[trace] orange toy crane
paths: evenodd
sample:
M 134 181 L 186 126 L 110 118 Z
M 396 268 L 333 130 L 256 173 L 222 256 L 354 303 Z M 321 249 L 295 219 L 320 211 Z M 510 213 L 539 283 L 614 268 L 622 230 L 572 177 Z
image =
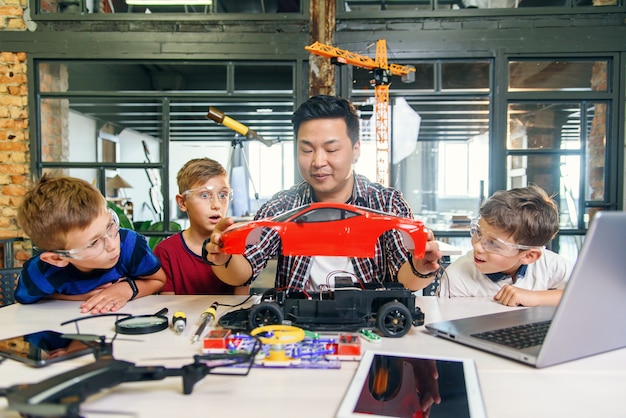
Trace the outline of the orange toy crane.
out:
M 376 144 L 376 181 L 386 186 L 389 185 L 389 96 L 390 75 L 402 76 L 404 77 L 415 71 L 414 67 L 395 64 L 388 64 L 386 40 L 382 39 L 377 41 L 376 48 L 376 56 L 375 60 L 371 58 L 317 42 L 304 48 L 313 54 L 329 58 L 338 64 L 348 64 L 373 71 L 374 77 L 370 84 L 375 85 Z

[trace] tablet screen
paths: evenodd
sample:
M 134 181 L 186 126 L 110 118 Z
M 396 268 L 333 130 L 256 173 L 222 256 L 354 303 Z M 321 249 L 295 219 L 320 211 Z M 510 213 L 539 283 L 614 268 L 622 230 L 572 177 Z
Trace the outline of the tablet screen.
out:
M 0 340 L 0 356 L 8 358 L 22 362 L 32 366 L 40 367 L 53 362 L 57 362 L 87 354 L 92 353 L 92 349 L 88 345 L 81 341 L 65 338 L 63 338 L 62 333 L 47 330 Z
M 367 351 L 364 355 L 339 409 L 337 417 L 341 418 L 354 417 L 370 417 L 419 418 L 426 417 L 433 418 L 442 417 L 471 418 L 484 417 L 485 413 L 474 363 L 468 359 L 452 359 L 425 357 L 403 354 Z

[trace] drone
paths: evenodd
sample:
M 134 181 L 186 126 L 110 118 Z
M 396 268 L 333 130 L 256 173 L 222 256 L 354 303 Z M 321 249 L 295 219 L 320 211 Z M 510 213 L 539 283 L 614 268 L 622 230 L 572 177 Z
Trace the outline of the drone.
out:
M 248 365 L 247 369 L 233 375 L 246 376 L 254 362 L 255 357 L 261 348 L 261 342 L 257 338 L 251 350 L 244 352 L 212 353 L 193 356 L 193 362 L 178 368 L 167 368 L 163 366 L 137 366 L 131 362 L 115 359 L 113 355 L 113 343 L 118 333 L 107 343 L 106 337 L 92 334 L 62 334 L 66 338 L 82 341 L 91 347 L 95 358 L 95 362 L 57 375 L 37 383 L 29 384 L 19 384 L 6 388 L 0 388 L 0 397 L 7 398 L 8 410 L 13 410 L 32 418 L 55 417 L 80 418 L 80 406 L 88 397 L 104 390 L 126 382 L 153 381 L 162 380 L 168 377 L 182 377 L 183 385 L 183 393 L 187 395 L 192 393 L 194 385 L 209 374 L 220 375 L 234 373 L 223 373 L 217 369 L 238 365 Z

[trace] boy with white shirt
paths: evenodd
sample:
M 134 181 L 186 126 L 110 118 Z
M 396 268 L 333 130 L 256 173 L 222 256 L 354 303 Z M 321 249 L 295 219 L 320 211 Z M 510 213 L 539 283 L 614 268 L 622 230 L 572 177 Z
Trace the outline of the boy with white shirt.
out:
M 473 250 L 456 260 L 448 267 L 443 275 L 439 292 L 439 297 L 456 297 L 461 296 L 492 297 L 504 305 L 517 306 L 558 305 L 572 268 L 571 263 L 563 257 L 544 248 L 557 233 L 559 228 L 559 212 L 555 203 L 539 186 L 533 185 L 527 187 L 495 192 L 480 208 L 480 216 L 472 221 L 470 231 Z

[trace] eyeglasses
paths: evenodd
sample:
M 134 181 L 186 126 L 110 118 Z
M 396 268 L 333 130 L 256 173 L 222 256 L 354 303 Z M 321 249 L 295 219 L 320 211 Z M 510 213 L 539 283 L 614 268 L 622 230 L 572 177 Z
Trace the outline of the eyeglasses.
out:
M 188 190 L 182 193 L 188 200 L 209 204 L 216 198 L 222 203 L 232 200 L 233 196 L 233 189 L 224 189 L 218 192 L 214 192 L 212 186 L 204 186 L 197 188 Z
M 79 260 L 88 260 L 99 256 L 105 249 L 107 238 L 113 239 L 119 234 L 119 219 L 116 213 L 108 208 L 108 212 L 111 216 L 111 221 L 103 234 L 84 247 L 78 249 L 62 250 L 51 251 L 63 257 Z
M 472 242 L 480 242 L 484 250 L 488 252 L 505 256 L 512 256 L 520 252 L 518 250 L 526 250 L 536 248 L 543 248 L 540 246 L 529 246 L 510 243 L 498 238 L 494 238 L 483 235 L 480 228 L 479 223 L 480 218 L 476 218 L 470 221 L 470 233 Z

